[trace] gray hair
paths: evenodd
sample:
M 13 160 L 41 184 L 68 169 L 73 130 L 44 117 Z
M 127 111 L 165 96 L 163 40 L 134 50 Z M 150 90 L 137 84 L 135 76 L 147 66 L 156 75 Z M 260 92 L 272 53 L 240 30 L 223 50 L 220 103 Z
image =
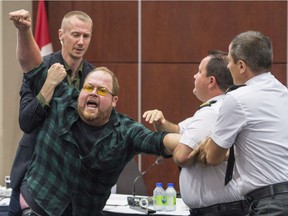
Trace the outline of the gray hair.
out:
M 273 55 L 272 44 L 269 37 L 262 34 L 262 33 L 255 31 L 248 31 L 238 35 L 232 40 L 231 44 L 230 53 L 233 59 L 234 63 L 240 60 L 244 61 L 251 70 L 257 73 L 262 72 L 266 72 L 271 70 L 273 59 Z

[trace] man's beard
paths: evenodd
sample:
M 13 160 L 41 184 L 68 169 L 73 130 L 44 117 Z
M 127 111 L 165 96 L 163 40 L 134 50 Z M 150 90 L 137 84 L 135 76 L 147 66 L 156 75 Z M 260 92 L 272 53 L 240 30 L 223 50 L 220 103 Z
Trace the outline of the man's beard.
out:
M 101 111 L 98 106 L 98 112 L 93 112 L 93 113 L 85 111 L 83 108 L 79 108 L 78 106 L 78 112 L 81 119 L 86 123 L 92 126 L 99 126 L 103 125 L 108 122 L 111 114 L 111 109 L 105 111 Z

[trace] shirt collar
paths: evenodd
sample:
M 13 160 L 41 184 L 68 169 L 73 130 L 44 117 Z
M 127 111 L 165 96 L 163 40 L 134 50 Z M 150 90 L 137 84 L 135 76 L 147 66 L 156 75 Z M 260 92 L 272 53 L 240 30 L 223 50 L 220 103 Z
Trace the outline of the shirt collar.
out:
M 69 68 L 69 66 L 65 60 L 63 59 L 64 66 L 69 76 L 71 76 L 72 70 L 70 66 Z M 83 68 L 83 61 L 82 61 L 78 68 L 77 72 L 77 76 L 79 76 L 79 78 L 82 74 Z
M 273 76 L 271 73 L 272 72 L 264 72 L 266 73 L 262 73 L 253 77 L 245 82 L 246 85 L 249 85 L 263 81 L 268 79 L 268 77 Z

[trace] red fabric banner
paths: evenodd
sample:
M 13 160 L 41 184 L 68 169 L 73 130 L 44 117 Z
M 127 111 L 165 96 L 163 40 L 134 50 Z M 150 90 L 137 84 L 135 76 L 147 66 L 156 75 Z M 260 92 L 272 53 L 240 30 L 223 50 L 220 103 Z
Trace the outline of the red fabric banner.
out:
M 53 52 L 52 44 L 51 42 L 49 30 L 47 15 L 46 9 L 45 0 L 39 0 L 38 6 L 36 23 L 35 36 L 36 43 L 37 43 L 41 51 L 41 55 L 44 56 L 49 54 Z

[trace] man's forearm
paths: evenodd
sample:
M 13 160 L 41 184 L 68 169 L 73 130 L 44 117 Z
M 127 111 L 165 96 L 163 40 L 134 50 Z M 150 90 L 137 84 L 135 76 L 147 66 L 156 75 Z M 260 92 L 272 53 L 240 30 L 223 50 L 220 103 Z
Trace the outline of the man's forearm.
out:
M 166 120 L 165 119 L 165 123 L 164 124 L 156 123 L 153 124 L 156 131 L 164 131 L 174 133 L 179 133 L 179 126 L 176 124 L 174 124 Z
M 193 150 L 193 149 L 186 145 L 181 143 L 179 143 L 174 151 L 173 156 L 174 161 L 178 166 L 182 167 L 186 167 L 191 165 L 194 161 L 189 159 L 188 157 L 189 155 Z
M 42 62 L 42 58 L 39 47 L 34 39 L 32 31 L 32 20 L 29 11 L 22 9 L 19 10 L 15 11 L 9 13 L 9 17 L 11 21 L 12 20 L 14 25 L 17 29 L 17 57 L 20 64 L 24 73 L 29 71 L 36 67 L 37 66 Z
M 17 57 L 21 67 L 24 73 L 29 71 L 33 69 L 35 67 L 41 64 L 42 60 L 42 57 L 38 46 L 34 39 L 31 28 L 26 30 L 27 31 L 22 31 L 18 30 L 17 47 Z
M 206 154 L 206 158 L 207 164 L 212 165 L 217 165 L 226 160 L 229 153 L 226 153 L 230 150 L 228 149 L 223 148 L 216 144 L 212 138 L 208 138 L 207 141 L 207 143 L 204 149 L 204 150 Z
M 165 147 L 166 153 L 172 155 L 175 149 L 179 143 L 181 135 L 176 133 L 169 133 L 164 137 L 163 142 Z
M 53 96 L 55 89 L 55 87 L 47 84 L 47 82 L 45 82 L 41 90 L 40 89 L 40 93 L 43 99 L 45 100 L 45 104 L 48 105 L 50 102 Z

